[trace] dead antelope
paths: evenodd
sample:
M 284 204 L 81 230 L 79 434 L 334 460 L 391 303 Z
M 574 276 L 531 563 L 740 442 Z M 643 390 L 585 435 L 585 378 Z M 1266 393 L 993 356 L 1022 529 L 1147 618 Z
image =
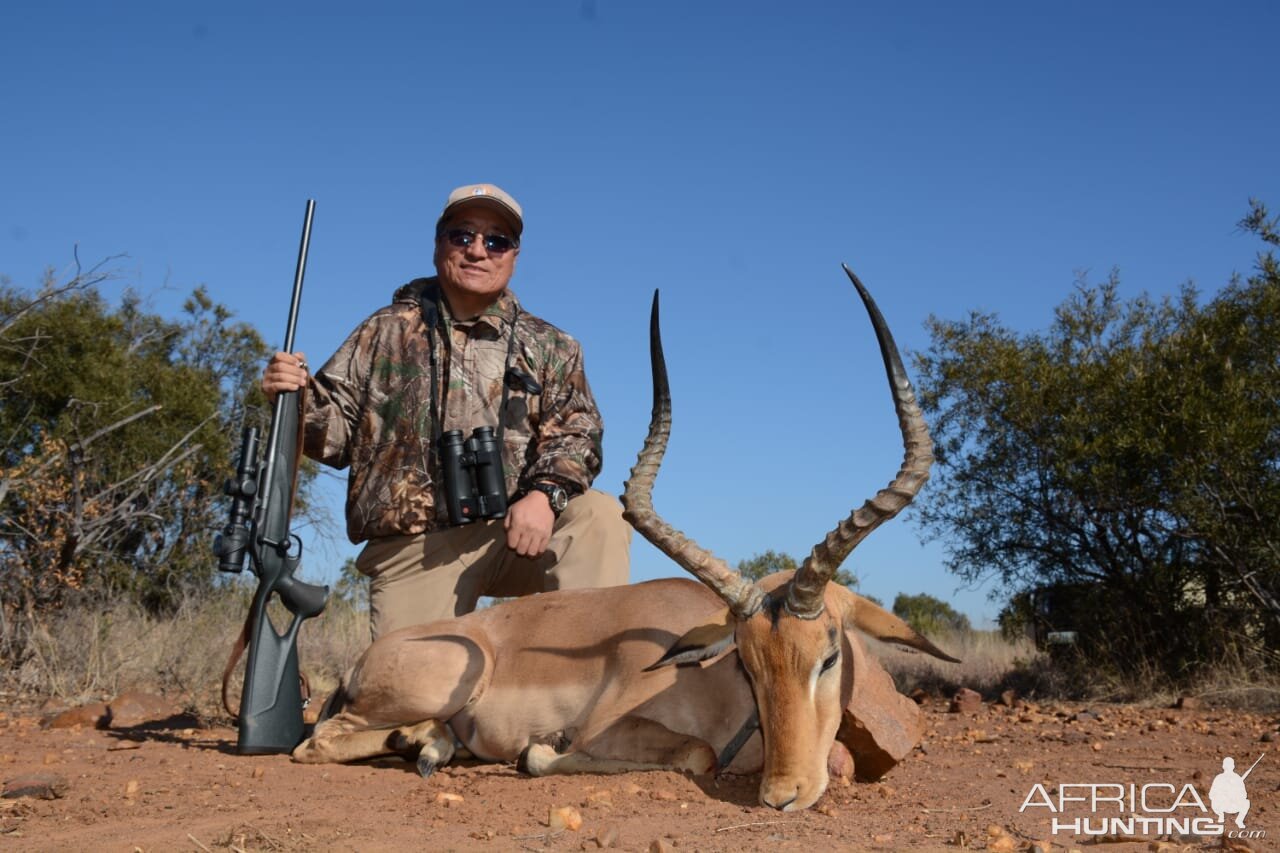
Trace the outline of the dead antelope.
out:
M 866 535 L 906 506 L 926 480 L 933 447 L 895 344 L 871 296 L 846 267 L 870 315 L 881 348 L 905 445 L 904 463 L 893 482 L 827 534 L 794 575 L 782 573 L 753 584 L 660 519 L 649 496 L 668 440 L 671 420 L 670 395 L 658 328 L 657 295 L 650 325 L 654 404 L 649 434 L 625 488 L 626 517 L 644 536 L 699 580 L 667 579 L 607 589 L 562 591 L 521 598 L 487 610 L 390 633 L 372 644 L 345 679 L 315 731 L 292 755 L 301 762 L 349 761 L 397 751 L 415 759 L 423 777 L 452 758 L 457 742 L 481 760 L 514 761 L 530 775 L 668 768 L 706 772 L 714 768 L 763 773 L 759 794 L 762 804 L 784 810 L 808 808 L 823 794 L 829 780 L 826 761 L 852 688 L 853 669 L 845 629 L 853 628 L 954 661 L 898 618 L 830 580 L 843 560 Z M 740 749 L 757 725 L 762 737 Z

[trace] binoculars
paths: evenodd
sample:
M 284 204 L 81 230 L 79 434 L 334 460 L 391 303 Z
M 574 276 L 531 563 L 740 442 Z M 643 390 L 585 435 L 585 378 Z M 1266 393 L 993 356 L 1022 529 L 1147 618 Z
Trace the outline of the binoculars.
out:
M 507 497 L 501 449 L 491 426 L 475 427 L 470 437 L 464 440 L 462 430 L 449 430 L 440 436 L 438 447 L 445 499 L 451 523 L 455 525 L 467 524 L 477 520 L 503 518 L 507 510 Z

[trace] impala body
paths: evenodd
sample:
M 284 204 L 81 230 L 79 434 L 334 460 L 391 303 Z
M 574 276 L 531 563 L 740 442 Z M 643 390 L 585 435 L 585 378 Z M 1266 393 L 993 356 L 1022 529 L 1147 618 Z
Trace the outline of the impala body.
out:
M 293 752 L 298 761 L 347 761 L 395 751 L 415 759 L 424 777 L 453 756 L 456 742 L 484 760 L 513 761 L 531 775 L 669 768 L 706 772 L 715 768 L 762 773 L 760 802 L 778 809 L 807 808 L 823 794 L 828 781 L 826 761 L 853 687 L 853 666 L 846 632 L 856 629 L 954 661 L 894 616 L 830 580 L 845 557 L 869 532 L 906 506 L 927 478 L 932 446 L 894 343 L 869 294 L 846 267 L 871 316 L 885 363 L 904 440 L 904 462 L 894 481 L 830 532 L 795 574 L 781 573 L 754 584 L 659 519 L 649 497 L 670 431 L 670 397 L 658 331 L 656 294 L 651 329 L 655 405 L 650 431 L 623 496 L 629 522 L 698 580 L 668 579 L 607 589 L 563 591 L 518 599 L 484 611 L 385 634 L 366 651 L 335 694 L 313 736 Z M 760 735 L 741 749 L 758 721 Z

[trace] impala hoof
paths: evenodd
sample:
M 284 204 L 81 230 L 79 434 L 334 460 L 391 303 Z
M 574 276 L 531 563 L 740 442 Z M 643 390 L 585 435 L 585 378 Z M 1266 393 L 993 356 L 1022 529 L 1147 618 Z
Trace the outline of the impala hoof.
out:
M 424 756 L 420 756 L 416 761 L 416 767 L 419 774 L 423 779 L 429 778 L 435 771 L 438 765 L 436 761 L 431 758 Z
M 545 744 L 536 743 L 528 746 L 521 753 L 517 761 L 517 768 L 518 772 L 535 777 L 545 775 L 548 764 L 556 758 L 557 754 L 553 748 Z

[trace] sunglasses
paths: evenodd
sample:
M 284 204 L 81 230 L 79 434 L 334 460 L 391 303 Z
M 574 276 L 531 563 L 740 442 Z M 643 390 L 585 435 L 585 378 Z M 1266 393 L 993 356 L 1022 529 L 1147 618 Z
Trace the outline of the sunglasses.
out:
M 518 243 L 513 239 L 501 234 L 483 234 L 467 229 L 456 228 L 444 231 L 442 235 L 451 245 L 460 248 L 471 247 L 478 237 L 483 240 L 483 245 L 488 253 L 498 255 L 504 254 L 517 247 Z

